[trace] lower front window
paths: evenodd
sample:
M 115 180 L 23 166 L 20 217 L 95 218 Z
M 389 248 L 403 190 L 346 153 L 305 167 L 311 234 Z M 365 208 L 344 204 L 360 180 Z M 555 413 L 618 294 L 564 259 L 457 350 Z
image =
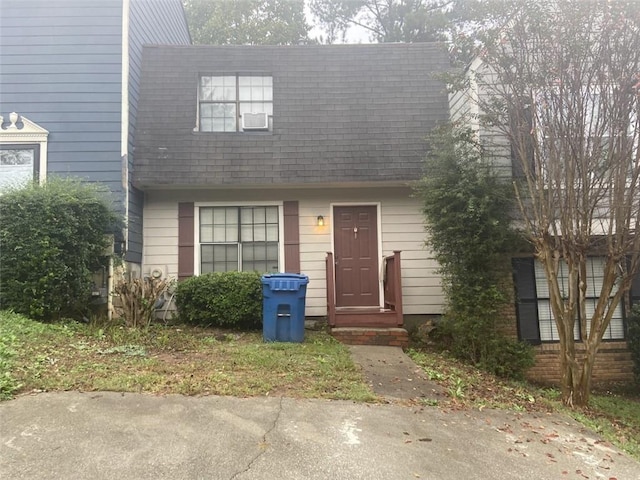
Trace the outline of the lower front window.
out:
M 200 245 L 200 273 L 235 271 L 277 272 L 279 268 L 279 215 L 277 206 L 247 206 L 245 207 L 200 207 L 199 213 Z

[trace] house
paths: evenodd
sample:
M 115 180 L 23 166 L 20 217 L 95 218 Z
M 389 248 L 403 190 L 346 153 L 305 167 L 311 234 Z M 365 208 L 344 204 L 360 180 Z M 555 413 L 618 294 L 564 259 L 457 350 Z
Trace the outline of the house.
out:
M 42 181 L 51 175 L 72 176 L 107 185 L 126 220 L 125 230 L 116 240 L 116 251 L 126 252 L 125 259 L 133 269 L 139 270 L 142 260 L 142 214 L 143 194 L 132 185 L 131 173 L 140 81 L 142 45 L 147 43 L 190 44 L 190 38 L 181 2 L 176 0 L 22 0 L 0 2 L 0 149 L 0 186 L 11 181 L 31 178 Z M 100 291 L 106 297 L 109 289 L 105 283 Z
M 531 379 L 542 383 L 559 384 L 561 380 L 559 336 L 551 308 L 549 288 L 543 266 L 532 254 L 515 254 L 512 260 L 514 295 L 512 303 L 505 313 L 511 320 L 511 335 L 534 345 L 537 363 L 526 373 Z M 467 88 L 450 95 L 451 121 L 465 123 L 474 130 L 480 143 L 492 154 L 491 165 L 509 179 L 523 179 L 522 163 L 503 132 L 487 126 L 480 121 L 484 112 L 480 108 L 490 97 L 496 77 L 487 64 L 477 57 L 471 62 L 466 71 Z M 593 383 L 626 382 L 633 380 L 633 364 L 626 340 L 626 320 L 629 314 L 622 301 L 615 310 L 598 352 L 593 374 Z M 604 258 L 595 254 L 587 258 L 586 279 L 586 312 L 593 312 L 600 294 L 598 285 L 602 285 Z M 640 304 L 640 275 L 636 275 L 630 293 L 631 303 Z M 561 263 L 558 274 L 562 288 L 566 290 L 569 282 L 566 265 Z M 577 349 L 584 351 L 580 340 L 580 326 L 576 325 L 575 334 Z M 528 157 L 523 161 L 532 162 L 533 157 Z M 527 125 L 526 133 L 531 134 L 531 128 Z
M 446 49 L 440 44 L 383 44 L 375 45 L 303 46 L 148 46 L 144 48 L 133 175 L 134 186 L 145 193 L 142 270 L 182 278 L 213 271 L 238 270 L 301 272 L 309 276 L 306 304 L 306 316 L 328 316 L 331 327 L 402 327 L 404 316 L 441 314 L 443 299 L 436 263 L 424 245 L 424 223 L 419 201 L 412 197 L 411 184 L 422 176 L 427 133 L 449 118 L 446 92 L 438 74 L 449 67 Z M 390 332 L 390 342 L 406 342 L 406 331 L 400 339 Z

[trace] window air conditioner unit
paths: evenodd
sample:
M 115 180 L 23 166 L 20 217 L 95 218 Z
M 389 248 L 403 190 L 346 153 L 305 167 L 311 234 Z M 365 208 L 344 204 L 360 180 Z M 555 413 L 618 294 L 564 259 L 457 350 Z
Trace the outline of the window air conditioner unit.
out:
M 242 129 L 246 131 L 257 130 L 268 130 L 268 115 L 265 113 L 243 113 L 242 116 Z

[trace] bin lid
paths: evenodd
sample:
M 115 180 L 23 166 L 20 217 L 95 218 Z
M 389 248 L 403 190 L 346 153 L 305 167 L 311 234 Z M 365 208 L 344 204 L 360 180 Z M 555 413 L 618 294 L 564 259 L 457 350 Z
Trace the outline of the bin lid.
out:
M 302 274 L 284 273 L 277 273 L 273 274 L 264 274 L 261 279 L 263 285 L 267 285 L 273 291 L 296 291 L 300 289 L 300 287 L 309 283 L 309 279 L 307 275 Z

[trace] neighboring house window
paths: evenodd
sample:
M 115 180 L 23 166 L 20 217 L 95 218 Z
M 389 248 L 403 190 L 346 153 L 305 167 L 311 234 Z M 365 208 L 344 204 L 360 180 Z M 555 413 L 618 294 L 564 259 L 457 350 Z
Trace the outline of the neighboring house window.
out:
M 543 266 L 536 260 L 532 258 L 516 258 L 514 262 L 514 270 L 517 295 L 517 309 L 520 338 L 535 343 L 560 341 L 551 309 L 549 290 Z M 603 271 L 605 259 L 601 257 L 589 257 L 587 261 L 587 276 L 586 281 L 588 288 L 586 299 L 587 329 L 587 336 L 590 328 L 590 320 L 598 300 L 603 280 Z M 622 301 L 617 307 L 603 338 L 607 340 L 619 340 L 624 339 L 624 320 Z M 562 296 L 568 296 L 568 277 L 566 265 L 561 263 L 558 273 L 558 277 Z M 640 278 L 634 284 L 632 293 L 636 298 L 640 293 L 639 289 Z M 574 337 L 578 341 L 580 337 L 579 322 L 575 322 Z
M 0 190 L 13 186 L 20 186 L 39 179 L 39 171 L 40 157 L 39 153 L 40 145 L 18 145 L 0 144 Z
M 592 86 L 582 88 L 579 93 L 552 88 L 537 93 L 532 100 L 523 97 L 513 103 L 519 107 L 509 113 L 511 135 L 518 140 L 511 144 L 511 158 L 514 177 L 524 177 L 526 165 L 534 174 L 534 139 L 531 135 L 537 135 L 537 142 L 540 156 L 539 160 L 542 173 L 548 172 L 545 166 L 550 158 L 561 158 L 567 148 L 566 142 L 558 141 L 558 135 L 566 135 L 572 139 L 573 147 L 579 145 L 592 160 L 592 168 L 596 171 L 605 165 L 610 148 L 625 149 L 617 138 L 627 136 L 629 142 L 636 142 L 632 147 L 633 155 L 629 149 L 631 159 L 635 157 L 638 146 L 633 130 L 637 124 L 637 100 L 631 107 L 627 124 L 628 132 L 620 131 L 619 126 L 613 120 L 607 121 L 605 116 L 600 116 L 600 111 L 607 109 L 606 101 L 612 94 L 602 99 L 601 90 L 612 86 L 601 87 Z M 581 118 L 583 123 L 570 122 Z M 534 115 L 540 125 L 535 125 Z M 575 139 L 583 137 L 579 144 Z M 575 111 L 582 113 L 581 117 Z
M 244 207 L 199 207 L 200 273 L 232 271 L 245 271 L 274 272 L 279 270 L 279 212 L 277 206 L 248 206 Z
M 0 190 L 10 186 L 23 185 L 30 181 L 44 181 L 47 169 L 47 143 L 48 131 L 14 112 L 9 115 L 9 122 L 4 122 L 4 117 L 0 115 Z
M 225 76 L 201 76 L 199 88 L 199 130 L 203 132 L 235 132 L 253 130 L 271 130 L 273 111 L 273 82 L 271 76 L 249 75 L 227 75 Z

